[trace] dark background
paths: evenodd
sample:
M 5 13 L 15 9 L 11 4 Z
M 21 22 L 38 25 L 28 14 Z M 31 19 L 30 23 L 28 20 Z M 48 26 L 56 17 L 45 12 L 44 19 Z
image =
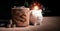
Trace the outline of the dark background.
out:
M 23 5 L 25 0 L 0 0 L 0 19 L 10 19 L 11 17 L 11 8 L 14 6 L 22 6 Z M 37 0 L 40 2 L 46 7 L 48 7 L 48 9 L 52 12 L 48 13 L 45 13 L 44 17 L 45 16 L 60 16 L 59 12 L 60 14 L 59 7 L 59 1 L 57 0 L 52 0 L 54 1 L 50 0 Z M 29 4 L 31 1 L 33 0 L 29 0 Z

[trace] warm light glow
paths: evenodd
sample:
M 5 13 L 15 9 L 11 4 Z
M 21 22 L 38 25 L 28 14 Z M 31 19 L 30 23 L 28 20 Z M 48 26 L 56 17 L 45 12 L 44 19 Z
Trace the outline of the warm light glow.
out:
M 32 4 L 32 15 L 36 17 L 41 17 L 42 15 L 42 10 L 41 10 L 39 5 L 36 3 L 35 2 L 33 6 Z
M 37 10 L 39 9 L 38 6 L 33 6 L 35 7 L 32 9 Z

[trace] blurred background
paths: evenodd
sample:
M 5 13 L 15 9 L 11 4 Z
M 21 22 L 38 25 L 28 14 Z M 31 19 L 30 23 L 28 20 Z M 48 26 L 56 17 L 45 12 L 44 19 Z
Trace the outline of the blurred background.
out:
M 11 8 L 15 6 L 23 6 L 25 1 L 26 0 L 0 0 L 0 19 L 10 19 L 11 17 Z M 39 2 L 42 4 L 44 4 L 42 5 L 46 8 L 45 12 L 46 11 L 44 15 L 45 16 L 60 16 L 60 13 L 59 15 L 60 11 L 58 7 L 59 7 L 58 3 L 59 4 L 58 0 L 53 0 L 55 1 L 49 0 L 36 0 Z M 28 0 L 29 4 L 34 0 Z M 48 11 L 48 12 L 47 13 L 47 11 Z

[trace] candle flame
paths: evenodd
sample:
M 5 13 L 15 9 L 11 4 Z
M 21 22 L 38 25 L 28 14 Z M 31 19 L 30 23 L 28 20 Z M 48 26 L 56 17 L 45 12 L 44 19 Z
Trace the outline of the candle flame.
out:
M 33 6 L 35 7 L 32 9 L 37 10 L 40 8 L 38 6 Z

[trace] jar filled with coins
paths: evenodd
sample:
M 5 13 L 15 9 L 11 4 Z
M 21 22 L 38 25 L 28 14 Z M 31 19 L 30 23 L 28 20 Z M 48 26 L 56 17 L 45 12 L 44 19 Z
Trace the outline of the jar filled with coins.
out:
M 12 21 L 14 26 L 14 24 L 18 27 L 24 27 L 29 25 L 29 18 L 30 14 L 29 10 L 30 12 L 29 8 L 27 8 L 23 6 L 21 7 L 16 7 L 12 8 L 11 12 L 12 16 Z

